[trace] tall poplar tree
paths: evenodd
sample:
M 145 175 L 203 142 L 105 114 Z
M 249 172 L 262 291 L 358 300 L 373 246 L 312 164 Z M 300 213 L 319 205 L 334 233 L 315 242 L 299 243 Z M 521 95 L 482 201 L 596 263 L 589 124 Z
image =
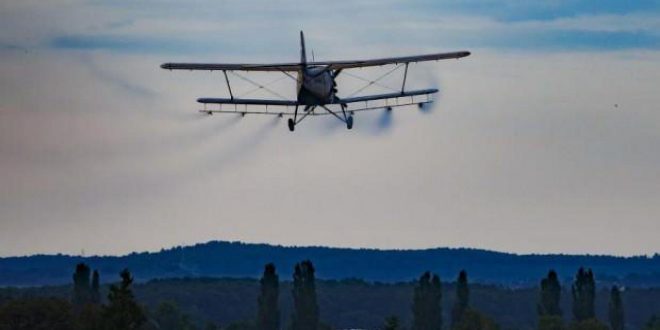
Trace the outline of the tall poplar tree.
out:
M 467 311 L 469 307 L 469 289 L 467 275 L 466 271 L 462 270 L 459 274 L 456 284 L 456 299 L 452 308 L 452 328 L 454 328 L 459 324 L 460 324 Z
M 260 294 L 258 298 L 257 326 L 259 330 L 280 330 L 280 311 L 278 306 L 279 292 L 279 279 L 274 264 L 270 263 L 265 266 L 262 278 L 260 280 Z
M 624 330 L 624 312 L 620 289 L 616 286 L 612 286 L 609 304 L 609 316 L 610 326 L 612 330 Z
M 595 318 L 595 282 L 593 273 L 590 269 L 586 270 L 581 267 L 577 273 L 572 287 L 573 311 L 574 320 L 579 322 L 590 319 Z
M 100 278 L 99 274 L 97 270 L 94 270 L 93 275 L 92 273 L 91 292 L 91 303 L 96 304 L 100 304 Z
M 413 330 L 438 330 L 442 329 L 442 311 L 441 300 L 442 294 L 441 281 L 437 275 L 433 275 L 429 272 L 425 272 L 420 278 L 414 289 L 413 306 L 412 305 L 413 317 Z
M 91 289 L 90 284 L 90 268 L 84 263 L 78 263 L 76 267 L 75 271 L 73 275 L 73 289 L 72 302 L 74 309 L 78 312 L 87 304 L 91 303 L 92 299 Z
M 562 312 L 560 308 L 560 302 L 561 288 L 557 274 L 554 270 L 550 270 L 546 278 L 541 281 L 540 290 L 540 300 L 538 306 L 538 312 L 539 316 L 561 316 Z
M 319 327 L 319 310 L 316 297 L 314 268 L 311 261 L 307 260 L 295 265 L 293 277 L 293 287 L 292 292 L 294 309 L 292 317 L 291 330 L 317 330 Z

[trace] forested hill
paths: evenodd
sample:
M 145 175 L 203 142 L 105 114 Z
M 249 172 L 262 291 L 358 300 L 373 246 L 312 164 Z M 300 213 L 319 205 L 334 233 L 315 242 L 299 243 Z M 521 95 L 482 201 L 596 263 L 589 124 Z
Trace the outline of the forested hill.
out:
M 178 247 L 151 253 L 134 253 L 124 256 L 96 256 L 88 257 L 57 255 L 37 255 L 33 256 L 0 258 L 0 286 L 26 286 L 70 283 L 72 270 L 77 263 L 84 262 L 101 273 L 103 281 L 114 281 L 122 268 L 129 268 L 139 282 L 157 278 L 184 277 L 259 277 L 265 263 L 274 262 L 283 278 L 289 278 L 294 264 L 302 259 L 311 259 L 316 266 L 318 278 L 331 279 L 358 278 L 368 281 L 395 282 L 412 280 L 428 269 L 447 279 L 453 279 L 461 269 L 467 269 L 473 282 L 496 284 L 517 287 L 535 286 L 549 269 L 555 269 L 563 280 L 568 280 L 580 266 L 592 268 L 600 284 L 608 284 L 614 282 L 628 286 L 645 287 L 660 287 L 660 255 L 649 257 L 626 257 L 575 255 L 520 255 L 473 249 L 459 249 L 441 248 L 418 250 L 387 250 L 316 247 L 288 247 L 259 244 L 215 241 L 192 246 Z

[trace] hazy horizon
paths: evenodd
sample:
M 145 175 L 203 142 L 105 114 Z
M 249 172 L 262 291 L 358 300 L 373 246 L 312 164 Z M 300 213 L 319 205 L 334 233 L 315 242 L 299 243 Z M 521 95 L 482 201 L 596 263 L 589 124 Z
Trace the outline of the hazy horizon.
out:
M 660 7 L 656 1 L 622 2 L 613 0 L 521 3 L 517 1 L 382 1 L 338 2 L 321 16 L 317 10 L 329 8 L 321 1 L 282 4 L 234 1 L 153 2 L 67 0 L 51 2 L 9 1 L 0 5 L 0 256 L 48 253 L 117 255 L 216 240 L 253 242 L 285 245 L 388 248 L 468 247 L 523 254 L 544 253 L 650 255 L 660 252 L 660 111 Z M 305 120 L 292 135 L 284 122 L 260 117 L 205 116 L 198 113 L 197 97 L 227 97 L 222 73 L 165 71 L 158 66 L 165 62 L 297 62 L 299 29 L 305 31 L 308 50 L 317 60 L 356 59 L 463 50 L 472 51 L 470 58 L 412 65 L 406 85 L 410 88 L 438 87 L 441 91 L 431 112 L 420 112 L 415 108 L 395 110 L 389 118 L 382 111 L 356 115 L 354 129 L 348 131 L 331 118 Z M 352 92 L 362 82 L 342 74 L 339 86 L 339 96 Z M 284 78 L 273 87 L 286 96 L 293 94 L 293 85 Z M 376 77 L 388 69 L 350 71 L 361 76 Z M 267 84 L 282 75 L 249 75 Z M 235 78 L 237 95 L 252 89 Z M 400 73 L 383 83 L 400 87 Z M 384 92 L 372 86 L 363 93 Z M 249 97 L 273 96 L 256 92 Z
M 31 254 L 17 255 L 0 255 L 0 258 L 17 258 L 34 256 L 39 255 L 60 255 L 74 257 L 121 257 L 131 255 L 129 254 L 154 253 L 179 248 L 185 248 L 212 243 L 237 243 L 249 245 L 266 245 L 275 247 L 290 248 L 321 248 L 336 249 L 359 250 L 392 251 L 417 251 L 441 249 L 453 249 L 458 250 L 462 249 L 471 250 L 476 250 L 520 256 L 543 255 L 560 255 L 567 256 L 620 257 L 624 258 L 639 257 L 653 258 L 659 255 L 660 253 L 621 255 L 613 254 L 575 253 L 562 253 L 550 252 L 540 253 L 536 252 L 522 253 L 507 251 L 484 248 L 478 248 L 466 246 L 435 246 L 411 248 L 407 247 L 385 247 L 351 246 L 316 245 L 312 244 L 303 245 L 260 242 L 221 240 L 209 240 L 205 241 L 177 244 L 150 250 L 136 250 L 127 252 L 104 254 L 90 254 L 85 251 L 79 251 L 78 253 L 46 252 L 36 252 Z

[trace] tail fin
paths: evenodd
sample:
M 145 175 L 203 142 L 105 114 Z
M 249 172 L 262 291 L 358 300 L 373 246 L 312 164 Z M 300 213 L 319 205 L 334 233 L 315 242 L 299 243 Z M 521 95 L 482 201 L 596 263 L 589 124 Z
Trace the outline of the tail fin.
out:
M 301 29 L 300 33 L 301 51 L 301 64 L 305 65 L 307 63 L 306 56 L 305 44 L 303 31 Z

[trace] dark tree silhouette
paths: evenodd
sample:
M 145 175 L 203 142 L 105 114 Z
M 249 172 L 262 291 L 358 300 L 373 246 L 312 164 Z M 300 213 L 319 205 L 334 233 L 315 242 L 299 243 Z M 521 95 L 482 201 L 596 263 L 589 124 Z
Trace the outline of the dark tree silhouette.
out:
M 385 319 L 385 322 L 383 326 L 383 330 L 400 330 L 400 322 L 398 317 L 394 316 L 390 316 Z
M 151 323 L 155 326 L 156 329 L 163 330 L 191 330 L 196 328 L 188 315 L 181 311 L 176 303 L 171 301 L 164 301 L 159 304 L 156 310 L 152 315 Z M 144 327 L 140 330 L 145 330 L 149 327 Z
M 559 316 L 563 313 L 560 308 L 560 300 L 561 288 L 557 274 L 554 270 L 550 270 L 546 278 L 541 281 L 540 300 L 538 306 L 538 312 L 539 316 Z
M 609 330 L 609 328 L 604 324 L 595 318 L 591 318 L 586 320 L 580 321 L 575 321 L 570 324 L 568 328 L 568 330 Z
M 294 309 L 292 317 L 291 326 L 292 330 L 317 330 L 319 327 L 319 311 L 316 294 L 314 268 L 312 262 L 307 260 L 295 265 L 293 277 L 293 287 L 292 292 Z
M 96 304 L 100 304 L 100 278 L 99 274 L 97 270 L 94 270 L 92 277 L 91 288 L 91 303 Z
M 73 275 L 73 286 L 72 303 L 74 308 L 78 313 L 86 305 L 92 302 L 92 295 L 90 283 L 90 268 L 84 263 L 80 263 L 76 265 L 75 273 Z
M 645 326 L 644 330 L 660 330 L 660 317 L 656 315 L 653 315 L 647 322 Z
M 465 314 L 469 307 L 469 291 L 467 275 L 466 271 L 462 270 L 459 274 L 456 285 L 456 299 L 452 308 L 452 328 L 454 328 L 459 324 L 460 324 Z
M 461 321 L 452 328 L 455 330 L 498 330 L 499 326 L 490 318 L 478 311 L 472 308 L 467 308 L 464 313 L 461 317 Z
M 75 325 L 74 316 L 72 312 L 72 307 L 69 301 L 57 298 L 33 297 L 32 298 L 14 299 L 0 305 L 0 330 L 69 330 L 74 329 Z
M 279 279 L 274 264 L 270 263 L 265 266 L 263 275 L 260 281 L 260 294 L 258 298 L 257 327 L 258 330 L 280 330 L 280 311 L 278 306 L 279 292 Z
M 120 274 L 122 280 L 119 286 L 113 284 L 110 287 L 110 291 L 108 295 L 108 304 L 104 309 L 104 322 L 107 327 L 114 329 L 123 329 L 127 330 L 134 329 L 138 329 L 146 321 L 146 317 L 142 309 L 137 303 L 130 288 L 133 278 L 128 270 L 124 269 Z
M 442 329 L 442 314 L 441 299 L 442 295 L 441 288 L 441 281 L 437 275 L 433 275 L 429 272 L 425 272 L 420 278 L 414 290 L 413 304 L 412 308 L 413 314 L 413 330 L 438 330 Z
M 586 270 L 581 267 L 578 271 L 572 286 L 573 308 L 573 316 L 575 321 L 584 321 L 590 319 L 595 318 L 595 308 L 594 304 L 595 298 L 595 282 L 592 270 L 590 269 Z
M 203 329 L 206 330 L 220 330 L 220 327 L 218 326 L 214 323 L 210 321 L 208 322 L 207 322 Z
M 536 329 L 541 330 L 562 330 L 566 329 L 563 320 L 561 316 L 549 316 L 545 315 L 539 317 L 538 328 Z
M 624 330 L 624 314 L 623 305 L 621 297 L 621 292 L 617 286 L 612 286 L 609 304 L 609 316 L 610 326 L 612 330 Z

